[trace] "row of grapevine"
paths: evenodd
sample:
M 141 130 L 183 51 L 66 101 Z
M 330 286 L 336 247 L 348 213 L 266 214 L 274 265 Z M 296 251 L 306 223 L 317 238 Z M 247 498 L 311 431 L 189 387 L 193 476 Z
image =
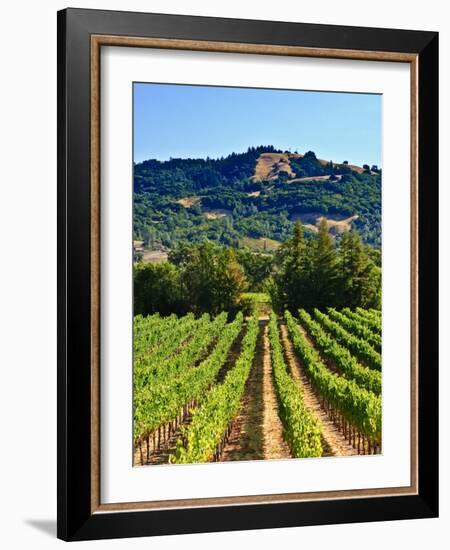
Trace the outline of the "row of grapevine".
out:
M 341 313 L 345 314 L 349 318 L 357 321 L 365 326 L 377 335 L 381 335 L 382 328 L 381 323 L 381 319 L 376 319 L 370 318 L 360 313 L 361 312 L 354 311 L 349 308 L 344 308 Z
M 289 445 L 293 456 L 297 458 L 308 457 L 317 457 L 322 455 L 321 430 L 320 422 L 308 409 L 304 403 L 301 388 L 297 385 L 288 371 L 284 359 L 282 347 L 280 342 L 277 319 L 276 315 L 272 312 L 269 323 L 269 336 L 274 380 L 280 411 L 280 415 L 284 428 L 285 438 Z
M 299 310 L 299 318 L 303 326 L 312 338 L 319 351 L 325 356 L 330 358 L 345 378 L 352 380 L 361 387 L 378 395 L 381 394 L 382 381 L 380 372 L 372 370 L 359 364 L 348 349 L 338 344 L 335 339 L 326 332 L 319 323 L 313 320 L 309 314 L 304 310 Z
M 306 338 L 300 331 L 294 318 L 290 313 L 286 312 L 285 317 L 292 343 L 313 386 L 321 397 L 330 404 L 351 424 L 356 427 L 360 433 L 374 441 L 377 446 L 381 440 L 381 397 L 359 386 L 356 382 L 334 374 L 330 372 L 321 359 L 319 354 L 311 345 Z
M 181 439 L 178 440 L 175 454 L 171 456 L 171 463 L 194 463 L 210 461 L 214 456 L 218 457 L 223 444 L 230 430 L 232 421 L 238 413 L 245 386 L 253 361 L 255 346 L 259 328 L 257 319 L 253 319 L 248 322 L 247 331 L 242 341 L 240 355 L 232 369 L 227 374 L 223 382 L 214 386 L 200 406 L 194 409 L 190 425 L 183 431 Z
M 151 353 L 155 347 L 160 345 L 161 340 L 164 338 L 164 335 L 169 334 L 173 327 L 177 325 L 180 321 L 175 314 L 173 314 L 167 317 L 162 317 L 158 314 L 154 314 L 146 317 L 139 315 L 135 316 L 133 325 L 134 337 L 134 356 L 137 357 L 142 353 Z M 192 313 L 188 317 L 193 318 Z
M 375 370 L 380 371 L 382 367 L 381 360 L 381 355 L 376 351 L 365 341 L 357 337 L 350 333 L 338 323 L 334 321 L 327 315 L 315 308 L 314 313 L 316 318 L 325 330 L 332 335 L 337 343 L 346 348 L 362 363 L 368 367 Z
M 239 313 L 233 322 L 221 328 L 215 347 L 207 357 L 198 366 L 182 365 L 175 376 L 161 377 L 159 384 L 143 384 L 135 393 L 134 434 L 135 442 L 147 437 L 162 425 L 178 418 L 185 404 L 195 403 L 200 399 L 213 383 L 222 366 L 233 343 L 241 331 L 244 317 Z
M 189 341 L 194 333 L 198 330 L 207 329 L 212 322 L 208 313 L 199 319 L 195 319 L 194 315 L 187 315 L 179 319 L 177 323 L 168 325 L 162 323 L 154 328 L 155 332 L 159 332 L 159 340 L 146 350 L 144 350 L 142 340 L 140 340 L 139 345 L 141 351 L 138 355 L 135 353 L 134 361 L 135 367 L 135 374 L 143 377 L 145 373 L 147 377 L 151 376 L 151 372 L 158 369 L 154 367 L 170 362 L 167 360 Z
M 382 311 L 371 308 L 365 309 L 360 307 L 356 307 L 356 312 L 362 315 L 378 321 L 381 321 L 382 317 L 380 312 Z
M 157 334 L 157 341 L 152 346 L 148 346 L 146 338 L 142 336 L 142 330 L 139 335 L 135 334 L 135 339 L 138 343 L 135 347 L 135 358 L 134 356 L 135 365 L 148 365 L 153 364 L 168 358 L 174 353 L 188 340 L 197 329 L 199 325 L 204 324 L 210 321 L 209 315 L 205 314 L 201 319 L 196 320 L 193 314 L 189 314 L 181 318 L 176 323 L 168 325 L 163 323 L 158 324 L 152 328 L 153 332 Z
M 151 384 L 154 388 L 160 384 L 167 385 L 170 380 L 179 375 L 182 370 L 190 367 L 207 352 L 211 344 L 218 336 L 225 325 L 227 318 L 227 313 L 222 313 L 211 322 L 207 313 L 198 322 L 195 327 L 195 331 L 194 335 L 178 354 L 173 357 L 164 358 L 160 361 L 146 361 L 137 364 L 135 375 L 135 379 L 136 387 L 145 387 Z M 172 345 L 169 342 L 169 348 L 172 349 Z
M 382 345 L 381 336 L 373 332 L 363 324 L 356 320 L 348 317 L 333 308 L 328 308 L 328 313 L 329 317 L 338 323 L 349 332 L 366 341 L 370 345 L 379 353 L 381 353 Z

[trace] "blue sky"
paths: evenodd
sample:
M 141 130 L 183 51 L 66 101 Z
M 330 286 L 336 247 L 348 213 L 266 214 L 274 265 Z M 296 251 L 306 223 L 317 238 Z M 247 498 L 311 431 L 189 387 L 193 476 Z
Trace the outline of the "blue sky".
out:
M 134 83 L 134 161 L 138 162 L 151 158 L 165 160 L 171 157 L 192 158 L 219 157 L 234 152 L 243 152 L 250 146 L 271 145 L 284 150 L 303 152 L 313 150 L 319 158 L 341 162 L 345 160 L 358 165 L 367 164 L 381 166 L 381 95 L 261 89 Z

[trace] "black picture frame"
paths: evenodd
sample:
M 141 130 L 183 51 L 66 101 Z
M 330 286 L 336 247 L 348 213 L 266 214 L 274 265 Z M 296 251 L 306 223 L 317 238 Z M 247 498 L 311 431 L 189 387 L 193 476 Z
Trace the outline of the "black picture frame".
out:
M 78 9 L 68 9 L 58 12 L 58 362 L 58 537 L 65 540 L 80 540 L 267 528 L 436 517 L 438 510 L 438 33 L 431 32 L 185 16 Z M 403 52 L 417 55 L 418 63 L 418 319 L 418 491 L 416 495 L 258 504 L 92 513 L 91 500 L 93 478 L 91 459 L 91 301 L 91 207 L 90 88 L 91 35 L 105 35 L 162 38 L 362 51 Z

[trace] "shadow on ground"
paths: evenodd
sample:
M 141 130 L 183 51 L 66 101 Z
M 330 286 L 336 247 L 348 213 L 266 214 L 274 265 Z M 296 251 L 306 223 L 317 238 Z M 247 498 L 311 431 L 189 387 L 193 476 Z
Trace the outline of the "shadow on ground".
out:
M 26 519 L 24 523 L 42 532 L 47 535 L 52 537 L 56 537 L 56 520 L 52 519 Z

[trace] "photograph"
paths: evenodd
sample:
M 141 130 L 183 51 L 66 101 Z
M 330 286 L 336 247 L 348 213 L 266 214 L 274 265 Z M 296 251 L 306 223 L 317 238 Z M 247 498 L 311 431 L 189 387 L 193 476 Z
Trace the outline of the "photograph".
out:
M 138 82 L 132 83 L 133 136 L 133 236 L 133 420 L 132 463 L 135 467 L 223 462 L 297 459 L 379 455 L 383 453 L 382 428 L 382 122 L 383 94 Z

